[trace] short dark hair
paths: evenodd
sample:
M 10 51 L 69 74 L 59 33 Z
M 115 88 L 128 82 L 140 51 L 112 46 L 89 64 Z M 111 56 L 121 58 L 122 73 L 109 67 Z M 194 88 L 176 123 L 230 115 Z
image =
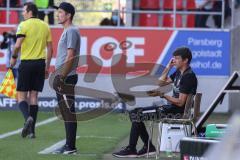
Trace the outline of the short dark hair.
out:
M 26 2 L 25 4 L 24 2 L 24 6 L 27 6 L 26 10 L 28 11 L 26 12 L 32 11 L 32 15 L 33 17 L 37 17 L 38 13 L 38 9 L 36 5 L 34 3 L 30 2 Z
M 67 13 L 71 14 L 70 20 L 71 19 L 72 21 L 75 14 L 75 7 L 70 3 L 66 2 L 62 2 L 59 6 L 53 6 L 53 8 L 57 9 L 61 9 L 65 11 Z
M 173 52 L 173 56 L 180 56 L 183 60 L 188 59 L 188 63 L 189 65 L 192 59 L 192 53 L 190 49 L 186 47 L 180 47 L 178 48 Z

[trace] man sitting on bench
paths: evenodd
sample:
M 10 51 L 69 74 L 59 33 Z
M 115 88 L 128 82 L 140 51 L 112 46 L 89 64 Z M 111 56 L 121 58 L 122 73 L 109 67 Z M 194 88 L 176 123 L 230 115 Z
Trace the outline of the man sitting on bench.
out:
M 156 90 L 149 91 L 147 92 L 149 96 L 159 96 L 167 100 L 167 104 L 162 106 L 156 107 L 137 108 L 131 111 L 130 112 L 130 117 L 132 121 L 132 124 L 130 133 L 130 137 L 128 146 L 122 148 L 120 151 L 113 153 L 113 156 L 121 158 L 130 157 L 142 157 L 147 155 L 148 147 L 149 136 L 145 126 L 142 120 L 138 121 L 132 120 L 131 115 L 137 114 L 134 114 L 140 111 L 138 110 L 145 111 L 155 109 L 159 110 L 163 114 L 183 114 L 186 101 L 189 94 L 196 94 L 197 86 L 197 79 L 195 74 L 190 67 L 190 63 L 192 58 L 192 54 L 189 48 L 184 47 L 180 47 L 174 51 L 173 56 L 164 70 L 159 80 L 159 85 L 161 86 L 164 84 L 173 83 L 173 96 L 166 95 Z M 136 148 L 137 142 L 140 136 L 144 144 L 142 148 L 137 152 Z M 151 141 L 149 144 L 149 155 L 155 154 L 156 150 Z M 176 67 L 176 71 L 168 77 L 169 72 L 174 65 Z

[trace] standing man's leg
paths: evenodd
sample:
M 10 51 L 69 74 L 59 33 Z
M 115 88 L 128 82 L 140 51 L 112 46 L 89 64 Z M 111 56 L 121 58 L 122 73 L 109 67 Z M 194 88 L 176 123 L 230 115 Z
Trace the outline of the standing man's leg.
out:
M 24 92 L 18 91 L 18 104 L 19 108 L 23 115 L 25 120 L 24 126 L 21 134 L 24 139 L 31 131 L 32 126 L 33 122 L 33 119 L 30 114 L 29 109 L 29 105 L 27 101 L 27 98 L 28 92 Z
M 40 60 L 29 61 L 28 63 L 29 73 L 30 79 L 28 82 L 30 83 L 29 90 L 29 103 L 30 105 L 29 110 L 29 114 L 32 119 L 32 123 L 29 132 L 28 131 L 29 138 L 35 138 L 35 124 L 37 120 L 38 106 L 38 92 L 40 92 L 43 90 L 45 75 L 45 60 L 43 59 L 38 59 Z
M 29 112 L 30 116 L 33 118 L 33 122 L 30 134 L 30 138 L 35 138 L 35 126 L 37 118 L 38 108 L 38 92 L 36 91 L 31 91 L 29 97 L 30 101 L 30 105 Z
M 27 96 L 28 92 L 18 91 L 18 92 L 17 96 L 18 106 L 25 120 L 25 123 L 26 121 L 29 116 L 29 105 L 27 101 Z
M 77 123 L 75 109 L 75 94 L 74 89 L 76 84 L 78 80 L 78 76 L 76 75 L 71 75 L 66 78 L 66 84 L 74 85 L 73 86 L 71 90 L 70 89 L 70 94 L 66 96 L 67 100 L 67 102 L 70 108 L 69 109 L 71 114 L 67 115 L 70 116 L 72 116 L 67 118 L 64 123 L 65 123 L 66 139 L 66 146 L 67 144 L 70 148 L 74 149 L 76 148 L 75 143 L 76 145 L 76 141 Z
M 76 152 L 76 139 L 77 127 L 77 123 L 75 109 L 75 97 L 74 88 L 78 80 L 78 75 L 71 75 L 66 78 L 65 83 L 67 85 L 72 85 L 70 90 L 67 91 L 67 96 L 66 94 L 62 94 L 57 92 L 57 98 L 59 107 L 62 117 L 64 121 L 66 137 L 66 143 L 62 148 L 58 149 L 52 153 L 59 154 L 59 153 L 66 154 L 72 154 Z
M 69 122 L 68 120 L 63 123 L 65 123 L 66 139 L 66 145 L 67 145 L 71 148 L 76 148 L 76 137 L 77 127 L 77 123 L 75 109 L 75 96 L 67 96 L 67 100 L 71 102 L 68 102 L 68 103 L 70 106 L 69 110 L 70 108 L 71 117 Z
M 23 115 L 25 121 L 23 129 L 21 134 L 24 139 L 28 134 L 31 128 L 33 121 L 32 117 L 30 115 L 29 110 L 29 106 L 28 95 L 30 87 L 31 81 L 30 68 L 32 68 L 28 66 L 29 64 L 29 63 L 25 61 L 21 61 L 21 63 L 18 69 L 19 75 L 17 85 L 17 90 L 18 94 L 17 96 L 18 106 L 20 110 Z

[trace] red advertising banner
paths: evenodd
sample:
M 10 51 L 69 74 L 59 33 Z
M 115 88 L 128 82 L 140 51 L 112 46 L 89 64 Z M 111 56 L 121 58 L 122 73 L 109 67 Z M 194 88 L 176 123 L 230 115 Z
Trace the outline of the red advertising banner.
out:
M 89 55 L 97 57 L 101 62 L 101 64 L 96 63 L 92 64 L 90 60 L 87 59 L 81 61 L 83 65 L 79 68 L 79 72 L 83 72 L 88 66 L 97 65 L 101 65 L 101 73 L 109 73 L 112 66 L 112 60 L 113 56 L 119 54 L 126 55 L 126 63 L 132 64 L 139 63 L 156 63 L 160 57 L 161 54 L 173 32 L 174 31 L 152 30 L 144 30 L 122 29 L 101 29 L 95 28 L 93 29 L 80 29 L 81 39 L 81 43 L 80 56 L 84 59 L 84 56 L 89 56 Z M 54 54 L 53 59 L 51 65 L 54 66 L 55 60 L 56 55 L 57 57 L 57 45 L 63 30 L 62 28 L 51 28 L 52 34 L 54 50 Z M 4 71 L 6 62 L 7 55 L 7 51 L 0 50 L 0 71 Z M 1 27 L 0 32 L 1 34 L 5 31 L 11 30 L 11 28 L 5 27 Z M 118 65 L 118 63 L 115 64 Z

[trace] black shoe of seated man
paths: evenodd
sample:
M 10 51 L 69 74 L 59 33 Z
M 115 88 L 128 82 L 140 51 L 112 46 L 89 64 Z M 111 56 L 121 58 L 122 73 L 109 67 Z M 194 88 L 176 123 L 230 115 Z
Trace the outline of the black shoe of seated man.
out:
M 60 148 L 52 152 L 54 154 L 66 154 L 64 155 L 71 154 L 76 154 L 77 150 L 76 148 L 71 148 L 67 145 L 65 145 Z
M 132 149 L 131 147 L 127 146 L 128 147 L 124 147 L 118 152 L 113 153 L 112 155 L 119 158 L 136 158 L 137 157 L 137 153 L 136 149 Z
M 156 154 L 156 150 L 154 146 L 152 145 L 150 145 L 149 149 L 149 153 L 148 150 L 148 146 L 144 145 L 141 150 L 139 150 L 137 154 L 138 154 L 138 157 L 143 157 L 148 155 L 151 156 L 155 154 Z
M 30 133 L 31 129 L 33 126 L 32 127 L 33 123 L 33 118 L 32 117 L 28 117 L 28 118 L 24 124 L 24 126 L 22 130 L 21 136 L 24 138 Z

